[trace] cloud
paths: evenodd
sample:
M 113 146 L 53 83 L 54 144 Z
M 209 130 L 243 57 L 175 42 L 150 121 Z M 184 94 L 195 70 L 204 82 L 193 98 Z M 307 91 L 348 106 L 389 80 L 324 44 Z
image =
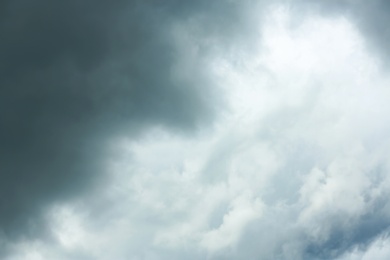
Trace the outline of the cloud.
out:
M 38 125 L 37 130 L 48 129 L 44 135 L 28 128 L 30 142 L 58 140 L 46 145 L 46 153 L 36 154 L 38 147 L 24 145 L 16 149 L 26 155 L 34 155 L 36 166 L 23 164 L 19 169 L 45 169 L 42 165 L 51 166 L 40 175 L 32 175 L 47 183 L 30 190 L 31 209 L 45 206 L 41 219 L 48 230 L 48 236 L 12 240 L 2 239 L 7 259 L 207 259 L 383 259 L 387 256 L 390 207 L 387 201 L 390 182 L 388 177 L 390 144 L 388 139 L 389 77 L 372 54 L 371 44 L 379 43 L 364 28 L 371 16 L 365 15 L 359 23 L 356 9 L 362 8 L 361 2 L 343 1 L 330 1 L 323 5 L 305 3 L 264 6 L 246 2 L 203 2 L 191 3 L 171 1 L 161 4 L 151 1 L 140 3 L 124 1 L 113 9 L 97 12 L 111 18 L 106 34 L 108 50 L 98 63 L 75 65 L 74 57 L 58 63 L 68 66 L 88 79 L 84 88 L 67 100 L 79 105 L 75 97 L 98 102 L 86 115 L 81 114 L 79 123 L 68 126 L 70 111 L 43 113 L 42 118 L 33 113 L 28 122 L 44 121 L 45 127 Z M 74 170 L 75 175 L 67 175 L 61 185 L 50 189 L 52 181 L 44 174 Z M 19 214 L 29 212 L 24 200 L 18 204 L 21 210 L 11 213 L 33 229 L 35 224 Z M 223 96 L 225 110 L 217 112 L 213 106 L 222 106 L 216 95 Z M 96 173 L 105 177 L 95 189 L 91 184 L 96 180 Z M 43 71 L 63 72 L 64 67 L 50 66 Z M 26 228 L 9 228 L 7 232 L 27 233 Z M 35 71 L 23 72 L 24 77 L 38 77 Z M 120 35 L 124 41 L 118 43 L 112 35 Z M 382 5 L 379 1 L 370 6 L 372 10 Z M 9 163 L 9 169 L 15 169 L 16 160 Z M 153 58 L 158 63 L 150 64 L 145 60 Z M 85 190 L 83 195 L 75 196 L 77 190 Z M 376 51 L 383 51 L 380 45 L 375 45 Z M 158 103 L 165 96 L 168 103 Z M 57 134 L 49 140 L 47 133 Z M 73 150 L 76 142 L 80 150 Z
M 76 196 L 82 191 L 88 190 L 101 180 L 105 160 L 108 156 L 107 143 L 121 135 L 136 136 L 151 126 L 163 126 L 178 132 L 191 132 L 213 120 L 219 102 L 216 84 L 209 76 L 206 60 L 207 50 L 212 48 L 212 43 L 207 43 L 206 38 L 215 39 L 229 37 L 239 31 L 228 26 L 223 33 L 210 33 L 233 23 L 239 26 L 241 11 L 235 9 L 236 5 L 216 1 L 208 12 L 205 2 L 173 1 L 110 1 L 67 1 L 63 3 L 42 0 L 32 1 L 1 1 L 0 33 L 2 40 L 0 46 L 0 82 L 2 93 L 0 100 L 1 129 L 0 166 L 1 177 L 0 192 L 0 227 L 7 236 L 16 236 L 20 233 L 40 233 L 42 227 L 34 217 L 54 201 Z M 203 29 L 202 22 L 216 27 Z M 198 34 L 196 38 L 191 37 L 191 33 Z M 224 15 L 230 11 L 229 19 Z
M 359 30 L 363 35 L 368 47 L 381 61 L 385 67 L 387 67 L 390 52 L 387 43 L 390 37 L 390 33 L 386 26 L 389 22 L 389 18 L 388 14 L 390 10 L 390 4 L 384 0 L 375 0 L 368 3 L 365 1 L 360 0 L 324 1 L 307 1 L 303 0 L 298 4 L 291 2 L 291 6 L 299 6 L 299 8 L 294 8 L 300 12 L 312 12 L 335 16 L 343 16 L 347 17 L 354 22 Z
M 389 247 L 388 242 L 389 244 L 388 238 L 384 237 L 380 237 L 375 241 L 365 248 L 361 248 L 355 247 L 352 251 L 347 253 L 338 259 L 343 260 L 356 260 L 377 259 L 379 260 L 386 259 L 390 256 Z

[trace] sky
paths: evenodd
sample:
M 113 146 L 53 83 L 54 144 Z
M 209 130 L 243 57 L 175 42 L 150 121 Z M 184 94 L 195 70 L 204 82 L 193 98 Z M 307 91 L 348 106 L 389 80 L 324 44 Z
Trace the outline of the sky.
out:
M 0 7 L 0 258 L 7 260 L 177 260 L 182 259 L 237 260 L 390 260 L 390 117 L 390 45 L 390 2 L 383 0 L 239 0 L 164 0 L 73 0 L 63 1 L 41 0 L 2 0 Z

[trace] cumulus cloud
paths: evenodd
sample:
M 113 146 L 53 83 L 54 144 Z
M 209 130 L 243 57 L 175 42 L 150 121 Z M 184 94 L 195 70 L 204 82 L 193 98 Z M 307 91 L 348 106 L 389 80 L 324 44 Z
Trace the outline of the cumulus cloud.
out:
M 387 60 L 385 41 L 387 32 L 378 33 L 370 29 L 385 15 L 387 3 L 375 0 L 366 7 L 363 1 L 345 1 L 309 2 L 301 0 L 272 4 L 267 2 L 201 1 L 194 2 L 116 1 L 112 4 L 71 1 L 61 5 L 38 1 L 41 5 L 30 6 L 22 1 L 4 2 L 1 34 L 7 35 L 0 55 L 11 61 L 1 64 L 5 92 L 2 113 L 7 116 L 1 131 L 5 144 L 2 148 L 2 181 L 1 225 L 3 232 L 0 242 L 6 259 L 341 259 L 385 259 L 388 255 L 388 234 L 390 211 L 388 201 L 390 180 L 388 176 L 390 143 L 388 138 L 389 78 L 381 63 Z M 47 236 L 25 236 L 29 234 L 41 234 L 44 226 Z

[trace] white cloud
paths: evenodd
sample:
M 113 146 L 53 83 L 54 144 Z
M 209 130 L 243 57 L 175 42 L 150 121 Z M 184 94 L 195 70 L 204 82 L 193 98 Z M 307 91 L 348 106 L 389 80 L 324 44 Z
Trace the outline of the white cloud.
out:
M 380 237 L 366 248 L 361 248 L 357 247 L 352 250 L 352 251 L 347 253 L 338 259 L 339 260 L 371 260 L 369 259 L 382 260 L 389 259 L 390 255 L 390 242 L 388 238 L 384 237 Z
M 242 233 L 244 228 L 249 222 L 257 219 L 261 216 L 262 202 L 258 199 L 254 200 L 250 198 L 248 194 L 244 194 L 243 196 L 237 197 L 231 202 L 229 211 L 224 215 L 221 225 L 217 228 L 206 232 L 203 237 L 200 245 L 212 251 L 217 250 L 225 248 L 225 247 L 235 245 L 240 237 Z

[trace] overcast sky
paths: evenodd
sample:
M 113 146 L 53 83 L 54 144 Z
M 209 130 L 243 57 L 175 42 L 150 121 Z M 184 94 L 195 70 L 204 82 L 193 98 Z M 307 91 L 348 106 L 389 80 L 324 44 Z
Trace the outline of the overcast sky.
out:
M 163 0 L 66 0 L 2 0 L 0 7 L 0 258 L 7 260 L 199 260 L 309 260 L 324 259 L 347 260 L 390 260 L 390 118 L 390 2 L 386 0 L 236 0 Z

